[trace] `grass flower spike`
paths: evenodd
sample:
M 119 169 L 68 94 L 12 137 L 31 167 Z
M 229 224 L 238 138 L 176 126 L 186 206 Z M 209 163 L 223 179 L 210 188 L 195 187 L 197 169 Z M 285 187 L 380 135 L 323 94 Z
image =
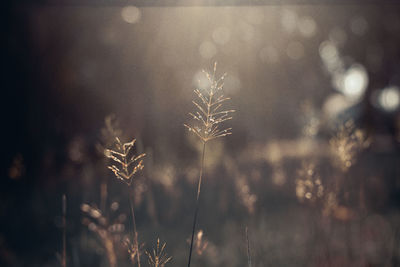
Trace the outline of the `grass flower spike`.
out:
M 204 93 L 199 89 L 194 90 L 198 98 L 198 101 L 192 101 L 196 108 L 196 112 L 188 114 L 195 120 L 193 125 L 183 124 L 187 129 L 195 134 L 204 142 L 220 137 L 223 137 L 231 134 L 232 128 L 220 128 L 221 123 L 226 121 L 232 119 L 231 113 L 235 110 L 222 110 L 223 103 L 230 99 L 229 97 L 225 97 L 222 93 L 226 73 L 217 79 L 216 76 L 216 71 L 217 63 L 214 63 L 213 75 L 203 70 L 210 84 L 209 88 L 205 89 Z
M 136 139 L 134 139 L 130 142 L 123 144 L 118 137 L 116 137 L 115 150 L 107 149 L 105 151 L 105 156 L 113 160 L 114 164 L 107 167 L 115 174 L 115 176 L 119 179 L 123 181 L 128 187 L 129 190 L 132 183 L 133 178 L 136 173 L 144 168 L 142 157 L 146 157 L 144 153 L 137 156 L 133 155 L 132 149 L 135 145 Z M 139 245 L 137 228 L 136 227 L 136 221 L 135 217 L 133 195 L 130 189 L 129 197 L 129 201 L 131 212 L 132 222 L 131 241 L 134 245 L 134 247 L 127 248 L 132 258 L 132 251 L 135 251 L 134 256 L 136 256 L 137 262 L 138 267 L 141 266 Z
M 111 165 L 107 167 L 114 173 L 116 177 L 124 182 L 129 185 L 132 183 L 132 178 L 136 173 L 144 168 L 142 157 L 146 157 L 144 153 L 137 156 L 131 155 L 131 151 L 135 144 L 136 140 L 135 138 L 130 142 L 122 144 L 122 143 L 118 137 L 116 137 L 116 150 L 106 149 L 105 152 L 105 156 L 113 160 L 116 164 L 121 166 Z
M 188 267 L 190 267 L 192 253 L 199 206 L 199 199 L 201 190 L 202 176 L 204 167 L 204 163 L 206 144 L 209 141 L 217 138 L 226 136 L 231 134 L 232 128 L 221 128 L 222 123 L 232 119 L 231 113 L 235 110 L 223 110 L 223 104 L 231 98 L 225 97 L 222 92 L 223 91 L 224 81 L 226 74 L 222 75 L 220 78 L 216 78 L 216 73 L 217 63 L 214 64 L 213 75 L 203 70 L 209 82 L 209 87 L 203 90 L 197 89 L 194 90 L 199 100 L 195 101 L 192 101 L 196 108 L 196 112 L 188 114 L 193 118 L 193 124 L 183 124 L 188 130 L 196 135 L 203 143 L 197 192 L 196 203 L 191 239 L 188 261 Z
M 172 258 L 173 257 L 168 257 L 164 250 L 166 245 L 166 243 L 164 243 L 160 248 L 160 241 L 161 240 L 157 239 L 157 245 L 156 249 L 153 249 L 152 254 L 146 251 L 146 255 L 148 256 L 148 262 L 151 267 L 164 267 L 166 263 L 168 263 Z

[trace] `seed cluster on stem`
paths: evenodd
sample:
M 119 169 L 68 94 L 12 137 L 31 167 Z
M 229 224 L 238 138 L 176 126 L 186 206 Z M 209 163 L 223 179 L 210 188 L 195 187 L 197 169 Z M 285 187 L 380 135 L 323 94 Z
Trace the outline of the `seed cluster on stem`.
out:
M 233 110 L 222 110 L 223 104 L 231 98 L 222 95 L 222 91 L 224 84 L 224 80 L 227 74 L 223 74 L 220 78 L 216 78 L 217 63 L 215 62 L 212 75 L 211 74 L 203 70 L 209 82 L 209 87 L 203 91 L 200 89 L 195 89 L 194 91 L 199 100 L 195 101 L 195 100 L 192 101 L 196 108 L 197 111 L 189 113 L 193 120 L 193 124 L 183 124 L 188 130 L 196 135 L 203 142 L 202 152 L 197 190 L 195 209 L 190 246 L 188 261 L 188 267 L 190 267 L 197 221 L 199 206 L 199 200 L 200 196 L 205 157 L 206 143 L 211 140 L 229 135 L 231 134 L 232 128 L 220 128 L 221 124 L 226 121 L 232 119 L 231 113 L 236 112 Z
M 130 142 L 126 143 L 122 143 L 118 137 L 116 138 L 115 150 L 109 149 L 105 149 L 105 156 L 113 160 L 114 164 L 107 167 L 114 173 L 116 177 L 126 183 L 129 189 L 131 184 L 132 184 L 133 178 L 136 173 L 144 168 L 142 157 L 146 157 L 144 153 L 137 156 L 132 154 L 132 150 L 135 144 L 136 140 L 135 138 Z M 137 229 L 136 224 L 133 201 L 133 197 L 129 192 L 129 201 L 132 219 L 132 225 L 131 238 L 134 246 L 128 249 L 136 256 L 138 267 L 140 267 L 140 255 Z M 134 260 L 135 256 L 130 259 Z

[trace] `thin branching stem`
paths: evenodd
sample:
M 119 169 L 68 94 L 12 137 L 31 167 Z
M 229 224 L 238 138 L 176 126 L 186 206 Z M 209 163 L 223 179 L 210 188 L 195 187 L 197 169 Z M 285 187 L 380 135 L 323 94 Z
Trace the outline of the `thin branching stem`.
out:
M 148 258 L 148 262 L 150 267 L 164 267 L 172 258 L 173 257 L 168 257 L 167 252 L 166 254 L 165 249 L 166 243 L 165 243 L 160 246 L 160 241 L 158 237 L 157 241 L 157 245 L 155 249 L 154 247 L 152 253 L 145 251 L 145 253 Z
M 196 228 L 199 205 L 199 200 L 201 189 L 203 169 L 204 169 L 204 163 L 206 143 L 211 140 L 229 135 L 231 134 L 231 128 L 220 128 L 221 124 L 226 121 L 232 119 L 231 114 L 235 110 L 230 110 L 220 111 L 223 102 L 230 99 L 229 97 L 223 97 L 222 90 L 226 74 L 222 75 L 219 79 L 216 79 L 216 72 L 217 63 L 214 64 L 213 74 L 211 74 L 203 70 L 210 84 L 209 87 L 203 90 L 197 89 L 194 90 L 199 99 L 198 101 L 192 101 L 197 110 L 194 112 L 189 114 L 192 118 L 194 124 L 183 124 L 188 130 L 196 135 L 202 141 L 203 145 L 199 176 L 197 193 L 195 211 L 192 230 L 188 263 L 188 267 L 190 267 L 194 240 L 194 236 Z
M 219 79 L 216 79 L 216 62 L 214 65 L 214 70 L 212 74 L 205 72 L 205 73 L 210 84 L 209 88 L 203 89 L 195 89 L 194 91 L 199 99 L 192 102 L 196 108 L 196 112 L 188 113 L 193 120 L 193 123 L 184 125 L 189 131 L 194 133 L 204 142 L 210 141 L 210 140 L 226 136 L 231 134 L 231 128 L 220 128 L 223 122 L 233 119 L 231 115 L 236 110 L 220 110 L 224 102 L 230 99 L 230 98 L 223 95 L 222 91 L 226 74 L 222 75 Z
M 132 224 L 133 232 L 131 229 L 131 240 L 133 240 L 136 251 L 136 255 L 138 264 L 138 267 L 140 267 L 140 255 L 138 239 L 138 235 L 136 225 L 135 215 L 134 210 L 133 198 L 133 194 L 130 193 L 129 196 L 129 200 L 131 212 L 132 220 Z
M 115 137 L 115 149 L 105 149 L 105 156 L 113 160 L 115 165 L 109 165 L 108 168 L 113 172 L 116 177 L 126 183 L 128 190 L 128 195 L 129 201 L 132 220 L 129 222 L 130 226 L 130 230 L 131 238 L 130 242 L 133 243 L 133 250 L 130 245 L 128 249 L 131 255 L 131 259 L 133 262 L 135 257 L 137 258 L 138 266 L 141 267 L 139 246 L 134 209 L 133 192 L 131 186 L 133 182 L 133 178 L 136 173 L 144 168 L 143 161 L 144 153 L 137 156 L 135 155 L 132 156 L 131 153 L 137 139 L 134 139 L 130 142 L 126 143 L 122 143 L 118 137 Z M 135 253 L 134 255 L 131 253 Z
M 107 211 L 106 212 L 107 195 L 107 182 L 104 180 L 103 180 L 100 186 L 100 209 L 103 211 L 104 215 Z
M 189 255 L 188 262 L 188 267 L 190 267 L 194 240 L 194 236 L 197 222 L 197 218 L 199 207 L 199 200 L 201 189 L 202 177 L 204 166 L 205 151 L 206 147 L 206 142 L 203 142 L 202 155 L 201 160 L 199 177 L 198 184 L 197 194 L 195 210 L 194 219 L 193 223 L 191 239 Z

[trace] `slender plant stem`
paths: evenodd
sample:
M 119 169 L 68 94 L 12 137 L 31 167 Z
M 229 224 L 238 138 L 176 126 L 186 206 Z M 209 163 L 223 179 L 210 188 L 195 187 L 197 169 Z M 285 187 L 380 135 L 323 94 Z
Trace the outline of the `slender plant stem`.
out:
M 248 267 L 251 267 L 252 265 L 251 259 L 250 244 L 249 239 L 248 228 L 246 225 L 245 231 L 246 235 L 247 249 L 248 265 Z
M 67 203 L 66 196 L 67 195 L 63 194 L 62 199 L 62 214 L 63 240 L 63 244 L 62 261 L 62 267 L 66 267 L 67 266 L 66 263 L 66 215 Z
M 197 221 L 197 217 L 199 208 L 199 200 L 201 189 L 202 177 L 204 165 L 205 151 L 206 146 L 206 142 L 203 142 L 202 156 L 201 158 L 200 171 L 199 176 L 197 193 L 195 210 L 194 219 L 193 223 L 191 240 L 190 247 L 188 262 L 188 267 L 190 267 L 192 253 L 193 247 L 195 230 Z
M 135 245 L 138 267 L 140 267 L 140 255 L 138 239 L 138 235 L 136 227 L 136 223 L 134 210 L 133 199 L 133 194 L 129 194 L 129 199 L 131 211 L 132 221 L 133 229 L 133 233 L 131 230 L 131 237 L 134 241 L 134 245 Z M 128 188 L 130 188 L 129 186 Z
M 101 185 L 100 186 L 100 208 L 104 214 L 105 213 L 106 213 L 107 194 L 107 185 L 106 181 L 102 181 Z

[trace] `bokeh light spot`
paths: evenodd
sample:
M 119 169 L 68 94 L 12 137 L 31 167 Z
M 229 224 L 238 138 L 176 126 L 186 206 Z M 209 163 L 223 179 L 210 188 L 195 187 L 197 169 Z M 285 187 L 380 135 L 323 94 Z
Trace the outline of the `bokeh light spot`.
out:
M 325 41 L 320 44 L 319 49 L 319 53 L 322 60 L 325 66 L 329 72 L 334 72 L 342 68 L 343 66 L 342 62 L 339 56 L 339 52 L 335 44 L 331 41 Z
M 204 89 L 210 86 L 210 83 L 203 71 L 199 70 L 200 71 L 197 71 L 193 77 L 193 84 L 196 88 L 203 89 Z
M 350 67 L 344 75 L 343 80 L 343 84 L 342 88 L 340 88 L 343 93 L 348 97 L 353 100 L 357 100 L 359 99 L 363 96 L 368 85 L 368 76 L 366 70 L 362 65 L 358 64 L 354 64 L 354 65 Z
M 281 23 L 282 25 L 284 30 L 288 33 L 292 33 L 296 30 L 297 26 L 297 22 L 298 18 L 296 13 L 295 12 L 291 10 L 286 9 L 282 11 Z
M 398 109 L 400 102 L 400 96 L 399 87 L 395 86 L 391 86 L 383 89 L 380 93 L 378 97 L 378 102 L 381 108 L 388 112 L 392 112 Z
M 352 19 L 350 23 L 350 28 L 353 33 L 360 36 L 364 35 L 368 29 L 368 23 L 364 17 L 358 16 Z
M 317 26 L 313 18 L 311 17 L 305 17 L 301 18 L 298 24 L 298 28 L 300 32 L 303 36 L 308 38 L 312 37 L 316 34 Z
M 141 16 L 141 12 L 138 7 L 132 6 L 125 6 L 127 7 L 123 7 L 121 11 L 121 15 L 124 21 L 131 24 L 137 23 L 140 20 Z

